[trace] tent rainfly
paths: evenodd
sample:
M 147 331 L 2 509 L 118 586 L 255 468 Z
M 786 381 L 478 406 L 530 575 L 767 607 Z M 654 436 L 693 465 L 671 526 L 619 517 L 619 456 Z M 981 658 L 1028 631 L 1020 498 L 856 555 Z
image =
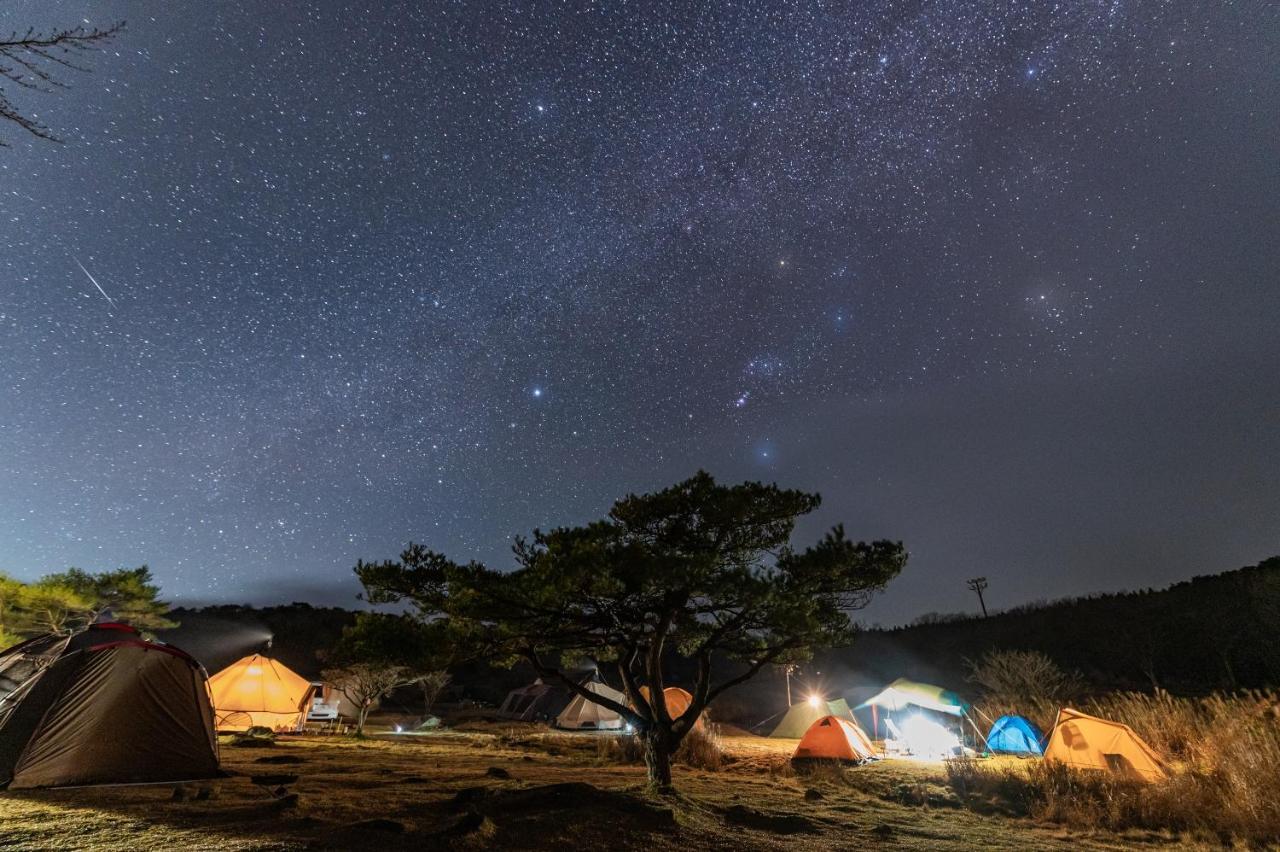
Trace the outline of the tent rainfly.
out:
M 1164 760 L 1127 725 L 1090 716 L 1070 708 L 1062 708 L 1044 750 L 1045 761 L 1059 762 L 1076 769 L 1105 771 L 1146 781 L 1156 781 L 1168 776 Z
M 68 636 L 45 635 L 0 652 L 0 788 L 13 789 L 108 784 L 166 783 L 219 777 L 218 754 L 205 671 L 191 656 L 169 645 L 144 640 L 135 628 L 124 624 L 102 623 Z
M 897 712 L 913 707 L 917 707 L 956 716 L 963 716 L 969 706 L 955 693 L 940 687 L 899 678 L 879 693 L 858 705 L 857 709 L 876 707 L 892 712 Z
M 557 728 L 576 730 L 619 730 L 625 727 L 625 720 L 615 711 L 575 694 L 572 700 L 556 718 L 554 723 Z M 625 706 L 627 702 L 626 697 L 623 693 L 599 681 L 591 681 L 582 685 L 591 692 Z
M 242 731 L 254 727 L 263 727 L 280 732 L 300 730 L 306 718 L 314 688 L 312 683 L 294 672 L 282 663 L 260 654 L 254 654 L 243 658 L 209 678 L 217 730 Z
M 539 678 L 530 684 L 510 690 L 496 713 L 503 718 L 522 721 L 552 721 L 560 715 L 577 695 L 562 684 L 549 684 Z M 569 675 L 579 686 L 598 681 L 598 674 L 594 671 L 585 671 Z
M 1037 726 L 1024 717 L 1015 715 L 1005 715 L 996 720 L 986 738 L 987 746 L 991 752 L 1001 754 L 1027 755 L 1038 756 L 1043 754 L 1044 735 Z
M 786 738 L 797 739 L 802 737 L 816 721 L 825 716 L 833 716 L 853 722 L 854 718 L 847 702 L 843 698 L 832 701 L 825 701 L 815 697 L 791 706 L 778 724 L 768 736 L 772 738 Z
M 685 713 L 693 701 L 693 696 L 684 689 L 677 687 L 667 687 L 663 690 L 664 702 L 669 716 L 674 720 Z M 640 686 L 640 693 L 645 700 L 649 701 L 649 686 Z M 701 715 L 694 724 L 693 729 L 700 730 L 704 728 L 704 719 Z
M 860 727 L 853 721 L 833 715 L 829 715 L 816 720 L 809 728 L 801 739 L 793 756 L 793 761 L 817 760 L 832 760 L 862 762 L 876 757 L 872 744 Z

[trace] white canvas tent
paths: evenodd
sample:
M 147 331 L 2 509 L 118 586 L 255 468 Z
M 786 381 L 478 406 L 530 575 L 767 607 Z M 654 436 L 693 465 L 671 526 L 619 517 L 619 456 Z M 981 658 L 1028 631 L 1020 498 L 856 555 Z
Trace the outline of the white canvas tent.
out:
M 618 713 L 592 701 L 581 695 L 576 695 L 555 719 L 555 727 L 573 730 L 619 730 L 625 727 L 626 722 Z M 587 690 L 625 706 L 627 702 L 626 695 L 601 682 L 591 681 L 583 685 Z

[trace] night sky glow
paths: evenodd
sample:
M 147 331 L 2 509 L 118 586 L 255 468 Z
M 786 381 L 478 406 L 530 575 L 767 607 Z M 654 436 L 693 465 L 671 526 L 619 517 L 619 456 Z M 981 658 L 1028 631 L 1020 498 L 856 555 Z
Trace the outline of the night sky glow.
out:
M 825 506 L 805 534 L 842 519 L 853 536 L 903 538 L 913 561 L 869 615 L 888 621 L 975 606 L 962 580 L 985 573 L 993 607 L 1098 590 L 1147 586 L 1248 564 L 1280 551 L 1280 8 L 1271 2 L 926 2 L 270 3 L 221 0 L 190 4 L 18 0 L 0 8 L 0 30 L 128 22 L 128 29 L 53 96 L 6 92 L 67 142 L 56 146 L 0 125 L 0 274 L 0 569 L 28 579 L 57 569 L 151 565 L 170 599 L 353 603 L 355 559 L 393 557 L 410 538 L 460 558 L 506 564 L 512 534 L 597 517 L 622 493 L 662 487 L 705 467 L 725 481 L 756 477 L 822 492 Z

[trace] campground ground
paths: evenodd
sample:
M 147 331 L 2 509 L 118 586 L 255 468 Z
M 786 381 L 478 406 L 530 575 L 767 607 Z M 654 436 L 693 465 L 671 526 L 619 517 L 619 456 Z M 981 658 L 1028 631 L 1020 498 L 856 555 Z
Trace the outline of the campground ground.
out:
M 1123 849 L 1174 844 L 1171 837 L 1142 832 L 1123 834 L 1087 833 L 961 808 L 948 792 L 942 765 L 891 760 L 838 772 L 796 775 L 787 762 L 796 742 L 733 734 L 722 738 L 729 763 L 717 772 L 676 767 L 676 797 L 655 797 L 645 792 L 643 767 L 608 763 L 597 736 L 548 732 L 544 727 L 503 723 L 417 736 L 380 735 L 361 741 L 343 737 L 283 737 L 267 747 L 222 747 L 223 766 L 231 776 L 202 787 L 125 787 L 0 793 L 0 850 L 159 850 L 410 849 L 433 848 L 719 850 L 900 848 L 905 849 Z M 286 782 L 288 795 L 277 799 L 265 782 Z

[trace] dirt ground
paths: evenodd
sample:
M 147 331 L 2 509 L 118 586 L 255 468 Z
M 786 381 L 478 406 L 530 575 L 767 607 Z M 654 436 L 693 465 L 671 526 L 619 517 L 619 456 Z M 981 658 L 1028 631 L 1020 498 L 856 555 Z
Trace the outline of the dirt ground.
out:
M 716 772 L 676 768 L 677 795 L 663 798 L 646 793 L 642 766 L 605 764 L 597 735 L 553 733 L 535 726 L 502 724 L 422 735 L 384 735 L 361 741 L 339 737 L 285 737 L 266 747 L 222 746 L 225 779 L 201 785 L 0 792 L 0 850 L 62 850 L 511 849 L 714 850 L 831 849 L 1120 849 L 1173 845 L 1172 838 L 1148 834 L 1086 834 L 998 815 L 981 815 L 959 807 L 946 788 L 942 765 L 890 760 L 838 772 L 796 775 L 787 762 L 796 742 L 741 735 L 724 737 L 730 764 Z

